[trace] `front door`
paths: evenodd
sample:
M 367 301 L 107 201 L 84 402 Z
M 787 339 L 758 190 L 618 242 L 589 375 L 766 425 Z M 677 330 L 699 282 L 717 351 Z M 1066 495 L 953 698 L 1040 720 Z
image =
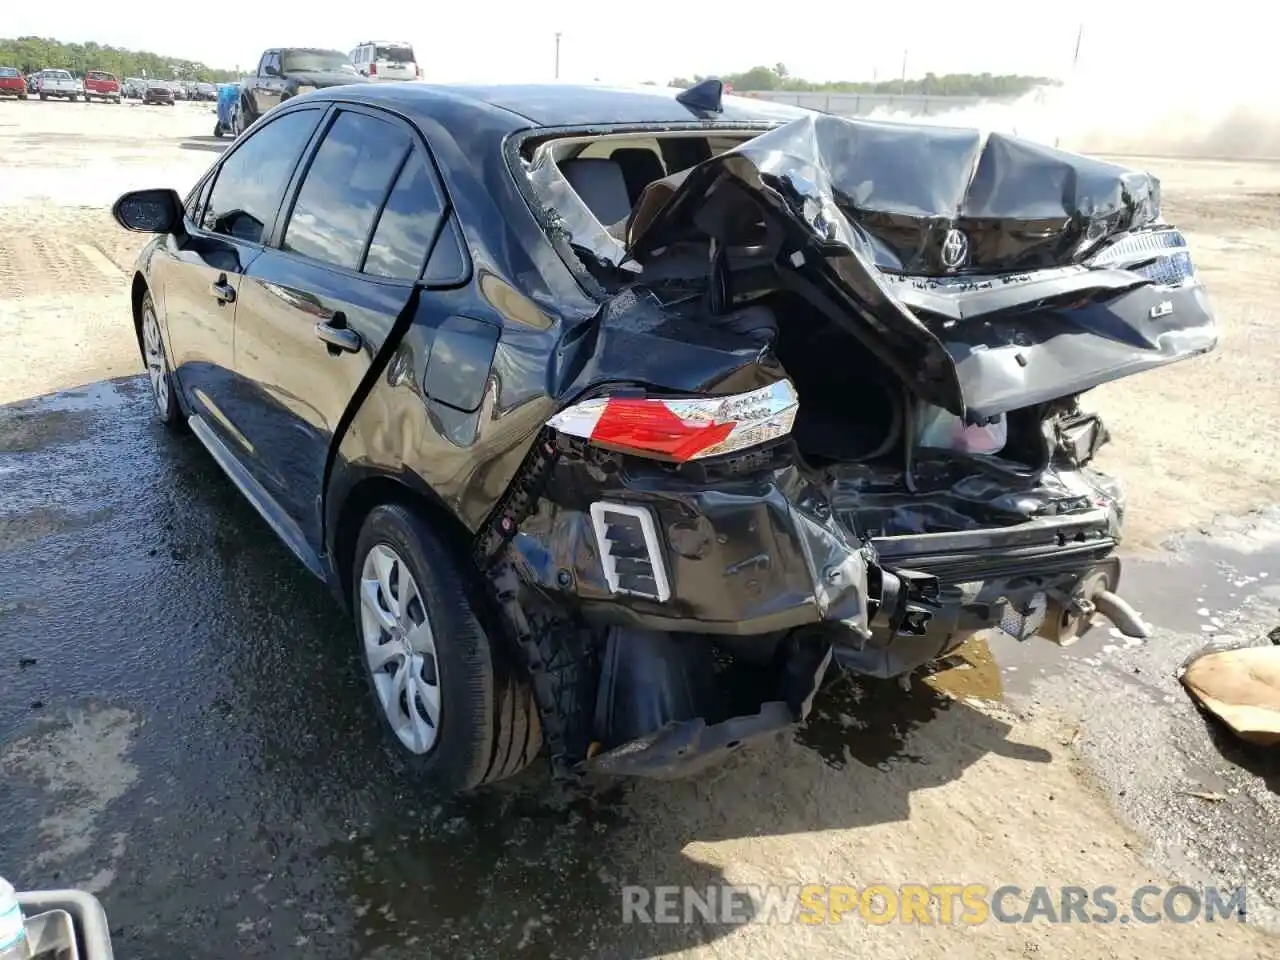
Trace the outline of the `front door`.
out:
M 281 102 L 285 81 L 281 73 L 281 59 L 278 51 L 268 51 L 262 59 L 255 82 L 255 106 L 258 116 L 262 116 Z
M 341 419 L 398 322 L 407 313 L 443 211 L 442 195 L 430 159 L 418 138 L 402 121 L 376 111 L 351 107 L 337 111 L 319 143 L 276 242 L 249 267 L 242 289 L 236 326 L 236 375 L 251 388 L 231 414 L 255 451 L 248 467 L 318 552 L 322 547 L 321 505 L 329 455 Z
M 296 165 L 324 112 L 318 108 L 291 112 L 263 125 L 233 146 L 212 176 L 212 183 L 189 212 L 186 235 L 181 241 L 170 236 L 164 256 L 158 257 L 153 271 L 156 287 L 163 297 L 171 363 L 189 409 L 205 418 L 241 456 L 245 442 L 226 415 L 228 399 L 237 389 L 234 367 L 235 324 L 245 271 L 262 253 L 266 232 L 271 228 Z

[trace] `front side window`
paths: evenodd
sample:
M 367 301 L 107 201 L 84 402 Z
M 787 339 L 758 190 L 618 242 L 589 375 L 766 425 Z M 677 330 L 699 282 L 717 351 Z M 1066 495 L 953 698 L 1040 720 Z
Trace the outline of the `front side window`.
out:
M 193 223 L 199 223 L 202 211 L 208 199 L 213 182 L 213 176 L 208 176 L 193 190 L 187 199 L 184 208 L 187 218 Z
M 409 134 L 395 124 L 358 113 L 340 112 L 317 151 L 301 187 L 284 236 L 283 249 L 352 270 L 358 269 L 377 213 L 410 146 Z
M 220 168 L 201 225 L 208 231 L 253 243 L 261 243 L 266 226 L 273 220 L 296 163 L 313 132 L 321 114 L 320 109 L 296 110 L 278 117 L 251 133 L 239 143 Z

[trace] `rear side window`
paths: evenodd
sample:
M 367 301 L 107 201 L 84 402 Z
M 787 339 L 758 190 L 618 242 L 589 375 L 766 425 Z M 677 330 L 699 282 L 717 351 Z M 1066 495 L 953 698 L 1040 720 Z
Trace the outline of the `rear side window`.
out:
M 18 75 L 18 71 L 14 68 L 0 67 L 0 76 L 5 77 L 14 77 Z
M 248 135 L 222 165 L 209 198 L 202 225 L 207 231 L 261 244 L 265 227 L 273 220 L 295 166 L 319 119 L 320 110 L 298 110 L 272 120 Z
M 317 151 L 299 191 L 282 244 L 283 249 L 349 269 L 359 269 L 375 219 L 400 166 L 411 145 L 408 133 L 395 125 L 360 113 L 344 112 L 339 114 Z
M 443 202 L 433 173 L 420 153 L 414 150 L 408 157 L 380 217 L 370 245 L 363 271 L 372 275 L 416 281 L 435 235 L 443 209 Z

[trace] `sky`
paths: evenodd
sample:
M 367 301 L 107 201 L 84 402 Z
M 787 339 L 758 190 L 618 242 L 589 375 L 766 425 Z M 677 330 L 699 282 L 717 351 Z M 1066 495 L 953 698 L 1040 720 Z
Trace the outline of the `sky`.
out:
M 1078 67 L 1096 76 L 1157 71 L 1272 85 L 1278 92 L 1270 29 L 1249 29 L 1261 7 L 1241 0 L 1216 0 L 1211 4 L 1124 4 L 1109 0 L 1084 0 L 1051 6 L 1000 0 L 912 0 L 908 3 L 856 3 L 849 0 L 808 0 L 803 4 L 752 3 L 724 4 L 661 0 L 625 4 L 566 0 L 551 5 L 510 0 L 431 4 L 416 0 L 385 0 L 369 5 L 317 0 L 302 5 L 265 3 L 219 27 L 216 7 L 191 8 L 166 6 L 159 16 L 134 16 L 128 7 L 91 0 L 68 0 L 60 4 L 0 4 L 0 36 L 36 35 L 77 42 L 92 41 L 202 61 L 216 67 L 251 69 L 264 46 L 324 46 L 346 52 L 365 39 L 412 41 L 426 80 L 510 82 L 551 80 L 555 72 L 555 32 L 561 32 L 560 77 L 566 81 L 630 84 L 700 73 L 730 72 L 782 61 L 793 75 L 815 80 L 896 78 L 901 74 L 905 51 L 907 76 L 956 72 L 1020 73 L 1064 77 L 1070 73 L 1078 30 L 1084 26 Z

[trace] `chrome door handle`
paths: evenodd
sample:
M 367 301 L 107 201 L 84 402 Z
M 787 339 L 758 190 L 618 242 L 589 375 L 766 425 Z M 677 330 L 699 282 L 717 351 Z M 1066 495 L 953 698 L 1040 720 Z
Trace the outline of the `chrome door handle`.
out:
M 358 352 L 362 345 L 362 339 L 359 333 L 346 327 L 344 319 L 335 318 L 334 320 L 318 322 L 315 326 L 315 335 L 330 347 L 346 352 Z

